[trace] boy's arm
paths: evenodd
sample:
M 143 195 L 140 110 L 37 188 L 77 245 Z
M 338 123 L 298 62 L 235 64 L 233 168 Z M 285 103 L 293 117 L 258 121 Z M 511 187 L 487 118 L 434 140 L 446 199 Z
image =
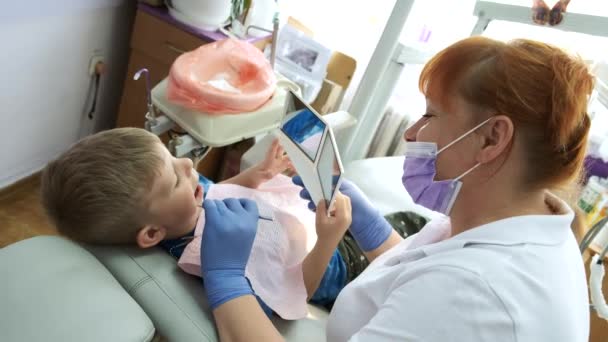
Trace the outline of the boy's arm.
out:
M 334 241 L 325 241 L 317 240 L 317 242 L 311 251 L 304 260 L 302 266 L 304 282 L 307 292 L 307 300 L 310 300 L 318 288 L 332 256 L 340 240 Z
M 254 189 L 258 188 L 263 183 L 268 181 L 278 174 L 292 168 L 290 160 L 285 156 L 283 148 L 279 144 L 278 139 L 275 139 L 267 152 L 265 159 L 261 162 L 247 169 L 235 176 L 219 183 L 222 184 L 235 184 Z
M 344 235 L 351 223 L 351 210 L 350 199 L 338 192 L 334 205 L 335 209 L 331 216 L 327 215 L 325 204 L 323 200 L 318 204 L 316 211 L 316 230 L 318 238 L 316 243 L 312 250 L 307 256 L 303 262 L 302 267 L 304 280 L 307 293 L 307 299 L 312 298 L 320 283 L 331 258 L 340 241 Z
M 254 189 L 258 188 L 261 184 L 267 181 L 273 177 L 269 172 L 264 170 L 261 166 L 261 164 L 257 164 L 232 177 L 221 182 L 218 184 L 234 184 Z

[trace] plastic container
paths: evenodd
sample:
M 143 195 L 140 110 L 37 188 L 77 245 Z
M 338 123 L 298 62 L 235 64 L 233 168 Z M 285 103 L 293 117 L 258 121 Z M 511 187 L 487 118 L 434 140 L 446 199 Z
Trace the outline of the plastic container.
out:
M 267 102 L 274 93 L 276 84 L 275 73 L 261 51 L 249 43 L 233 39 L 227 39 L 202 46 L 193 51 L 185 53 L 178 57 L 172 65 L 168 79 L 167 98 L 171 101 L 186 108 L 210 114 L 237 114 L 257 110 Z
M 596 220 L 601 209 L 608 204 L 608 190 L 604 180 L 594 176 L 589 179 L 589 180 L 586 186 L 584 187 L 578 202 L 579 207 L 586 213 L 585 220 L 585 224 L 590 227 Z
M 232 6 L 231 0 L 167 0 L 166 3 L 168 8 L 169 14 L 177 20 L 185 24 L 204 30 L 211 31 L 215 31 L 226 24 L 228 20 Z
M 602 219 L 607 215 L 608 205 L 608 193 L 602 193 L 600 200 L 596 204 L 593 209 L 586 217 L 588 227 L 592 227 L 596 223 Z

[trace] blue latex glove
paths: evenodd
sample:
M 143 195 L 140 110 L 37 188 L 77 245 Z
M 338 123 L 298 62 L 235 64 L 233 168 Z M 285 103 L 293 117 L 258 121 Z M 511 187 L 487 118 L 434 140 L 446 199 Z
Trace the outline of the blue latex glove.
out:
M 245 268 L 248 261 L 256 233 L 259 214 L 257 206 L 254 201 L 246 199 L 232 199 L 220 200 L 205 200 L 203 204 L 206 220 L 201 245 L 201 271 L 204 282 L 209 304 L 213 309 L 230 300 L 244 295 L 253 294 L 253 290 L 245 276 Z
M 371 251 L 377 248 L 388 239 L 392 231 L 392 227 L 384 218 L 376 207 L 372 204 L 358 187 L 350 181 L 343 179 L 340 188 L 340 192 L 350 198 L 352 209 L 352 222 L 349 229 L 353 237 L 364 252 Z M 309 201 L 308 208 L 314 211 L 316 206 L 311 201 L 310 193 L 304 188 L 300 193 L 301 197 Z M 304 187 L 301 177 L 295 176 L 292 180 L 294 184 Z M 334 176 L 334 182 L 338 179 Z

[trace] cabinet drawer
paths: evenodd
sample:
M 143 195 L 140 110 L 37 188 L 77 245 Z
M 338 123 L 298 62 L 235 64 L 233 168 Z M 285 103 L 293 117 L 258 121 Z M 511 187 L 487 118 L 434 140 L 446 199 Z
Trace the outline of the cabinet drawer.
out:
M 139 10 L 137 13 L 131 43 L 131 48 L 137 50 L 166 64 L 171 65 L 176 58 L 184 52 L 193 50 L 202 45 L 209 42 L 202 39 L 169 24 L 149 14 Z

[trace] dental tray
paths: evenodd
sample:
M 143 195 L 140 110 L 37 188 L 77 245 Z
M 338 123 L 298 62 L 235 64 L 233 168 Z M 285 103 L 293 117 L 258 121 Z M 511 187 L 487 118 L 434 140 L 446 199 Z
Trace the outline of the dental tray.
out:
M 287 92 L 285 88 L 278 85 L 272 98 L 258 110 L 252 112 L 237 114 L 211 115 L 191 110 L 170 102 L 166 97 L 168 79 L 166 78 L 153 88 L 151 95 L 153 104 L 161 114 L 166 115 L 195 139 L 206 146 L 218 147 L 227 145 L 265 133 L 279 126 L 284 115 Z

